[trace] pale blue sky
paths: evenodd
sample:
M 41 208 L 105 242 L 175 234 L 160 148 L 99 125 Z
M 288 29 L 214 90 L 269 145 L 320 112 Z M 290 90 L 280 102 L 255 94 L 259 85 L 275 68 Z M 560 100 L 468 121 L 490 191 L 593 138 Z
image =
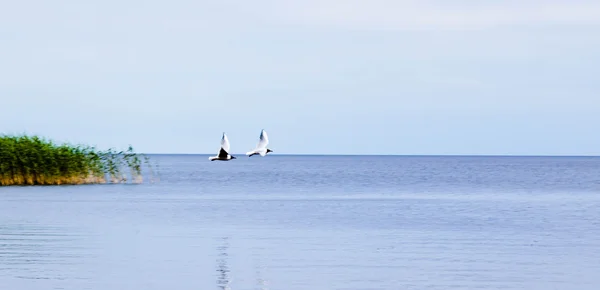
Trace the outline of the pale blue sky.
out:
M 173 1 L 74 1 L 24 1 L 0 3 L 0 133 L 26 132 L 44 135 L 56 140 L 92 144 L 104 148 L 132 145 L 139 151 L 155 153 L 217 153 L 222 131 L 228 133 L 233 153 L 242 153 L 254 148 L 261 128 L 267 129 L 274 153 L 371 154 L 483 154 L 600 155 L 600 1 L 535 0 L 509 1 L 374 0 L 232 1 L 177 0 Z

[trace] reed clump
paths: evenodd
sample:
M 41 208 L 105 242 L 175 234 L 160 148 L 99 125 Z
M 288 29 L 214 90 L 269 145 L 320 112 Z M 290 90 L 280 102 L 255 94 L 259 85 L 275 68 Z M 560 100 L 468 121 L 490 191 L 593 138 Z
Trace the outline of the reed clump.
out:
M 143 162 L 148 165 L 150 175 L 154 174 L 148 157 L 142 154 L 135 153 L 130 145 L 127 150 L 117 151 L 113 149 L 102 151 L 90 146 L 81 145 L 59 144 L 37 136 L 19 135 L 15 136 L 9 135 L 0 135 L 0 186 L 21 185 L 65 185 L 111 183 L 126 183 L 129 177 L 132 183 L 139 183 L 143 182 L 142 173 Z

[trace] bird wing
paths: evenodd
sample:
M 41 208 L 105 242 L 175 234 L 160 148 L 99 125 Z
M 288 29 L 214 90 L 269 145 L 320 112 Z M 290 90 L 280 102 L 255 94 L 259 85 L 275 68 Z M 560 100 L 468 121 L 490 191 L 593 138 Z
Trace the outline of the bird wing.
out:
M 224 155 L 226 158 L 228 153 L 229 155 L 229 140 L 225 134 L 226 133 L 223 133 L 223 137 L 221 137 L 221 150 L 219 150 L 219 156 L 221 156 L 222 154 L 226 154 Z
M 269 142 L 268 137 L 268 136 L 265 130 L 262 130 L 259 139 L 259 141 L 256 148 L 257 150 L 264 149 L 265 149 Z
M 221 148 L 218 155 L 218 158 L 224 158 L 226 159 L 229 154 L 222 148 Z

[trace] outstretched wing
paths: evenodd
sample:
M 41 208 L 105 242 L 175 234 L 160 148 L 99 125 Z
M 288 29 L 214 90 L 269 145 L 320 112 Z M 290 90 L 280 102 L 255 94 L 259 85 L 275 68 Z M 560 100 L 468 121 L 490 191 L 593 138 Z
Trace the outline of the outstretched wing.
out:
M 261 132 L 258 144 L 257 145 L 257 150 L 261 149 L 265 149 L 269 142 L 268 137 L 268 136 L 265 130 L 263 129 Z
M 227 159 L 228 154 L 229 155 L 227 151 L 226 151 L 222 148 L 221 148 L 218 155 L 218 158 Z
M 225 133 L 224 132 L 222 137 L 221 144 L 221 148 L 222 152 L 223 150 L 227 153 L 229 153 L 230 149 L 230 146 L 229 141 Z

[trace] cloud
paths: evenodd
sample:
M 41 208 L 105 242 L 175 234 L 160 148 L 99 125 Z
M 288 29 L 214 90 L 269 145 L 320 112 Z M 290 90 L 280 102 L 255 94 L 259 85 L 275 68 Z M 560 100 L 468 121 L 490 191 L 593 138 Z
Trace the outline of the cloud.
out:
M 417 0 L 305 0 L 301 1 L 274 3 L 272 11 L 277 13 L 279 21 L 290 24 L 320 27 L 324 26 L 357 29 L 479 29 L 518 26 L 561 25 L 600 25 L 600 1 L 542 1 L 538 0 L 510 1 L 504 1 L 496 3 L 488 3 L 450 4 L 449 1 Z

